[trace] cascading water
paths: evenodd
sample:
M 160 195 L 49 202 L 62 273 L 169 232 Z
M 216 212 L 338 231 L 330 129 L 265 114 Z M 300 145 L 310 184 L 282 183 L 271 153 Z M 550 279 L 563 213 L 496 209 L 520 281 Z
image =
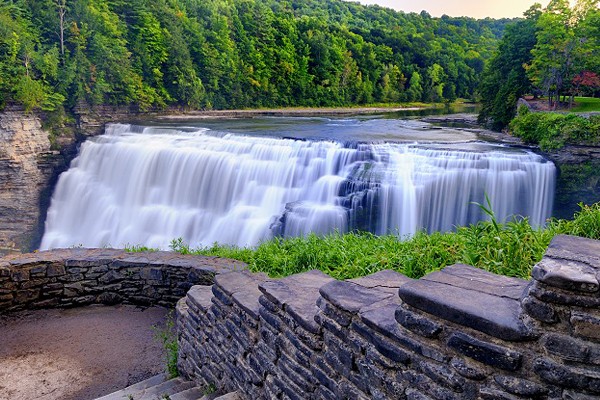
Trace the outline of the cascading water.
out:
M 114 124 L 108 126 L 106 134 L 85 142 L 70 169 L 61 176 L 55 190 L 46 223 L 46 231 L 41 244 L 42 249 L 82 245 L 87 247 L 137 245 L 166 248 L 173 239 L 180 237 L 192 246 L 206 246 L 215 243 L 243 246 L 252 246 L 275 235 L 296 236 L 312 232 L 321 234 L 359 229 L 381 234 L 411 235 L 420 229 L 445 231 L 483 219 L 485 215 L 473 202 L 483 203 L 487 193 L 499 219 L 514 215 L 528 216 L 533 224 L 540 226 L 551 213 L 555 174 L 555 165 L 532 153 L 493 147 L 484 151 L 448 150 L 411 144 L 361 144 L 346 146 L 338 142 L 297 140 L 225 134 L 219 135 L 205 129 L 153 128 Z

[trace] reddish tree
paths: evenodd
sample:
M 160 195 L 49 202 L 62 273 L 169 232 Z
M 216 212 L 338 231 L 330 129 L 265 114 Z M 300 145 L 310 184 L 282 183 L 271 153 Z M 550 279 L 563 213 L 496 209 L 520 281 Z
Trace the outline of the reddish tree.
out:
M 600 76 L 594 72 L 588 71 L 583 71 L 574 77 L 572 82 L 576 92 L 579 95 L 581 95 L 581 91 L 586 88 L 593 90 L 600 88 Z

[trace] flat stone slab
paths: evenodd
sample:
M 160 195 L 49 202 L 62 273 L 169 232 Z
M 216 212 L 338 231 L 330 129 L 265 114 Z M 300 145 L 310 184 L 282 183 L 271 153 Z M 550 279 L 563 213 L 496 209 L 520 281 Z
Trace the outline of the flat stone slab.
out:
M 347 281 L 369 288 L 376 288 L 380 290 L 396 294 L 399 287 L 414 280 L 393 270 L 383 270 L 367 276 L 349 280 Z
M 421 280 L 442 283 L 495 296 L 504 297 L 516 300 L 520 300 L 525 288 L 529 282 L 518 278 L 508 277 L 494 274 L 478 268 L 463 264 L 454 264 L 443 269 L 443 270 L 431 273 L 422 278 Z
M 598 279 L 596 270 L 585 263 L 571 260 L 560 260 L 544 257 L 539 263 L 535 265 L 532 271 L 533 278 L 550 286 L 586 293 L 597 293 L 600 289 L 600 284 Z
M 415 308 L 449 321 L 472 328 L 498 338 L 511 341 L 521 341 L 533 339 L 533 332 L 524 325 L 520 318 L 521 314 L 521 308 L 519 298 L 529 282 L 523 280 L 496 275 L 467 265 L 458 264 L 432 273 L 419 280 L 408 283 L 399 288 L 400 298 L 407 304 Z
M 600 241 L 591 239 L 567 235 L 557 235 L 552 240 L 545 254 L 545 257 L 576 261 L 584 263 L 596 270 L 596 273 L 600 272 Z
M 216 274 L 229 271 L 246 270 L 246 264 L 240 261 L 222 258 L 196 255 L 184 255 L 174 252 L 163 251 L 134 253 L 118 249 L 98 249 L 74 248 L 72 249 L 56 249 L 34 253 L 10 255 L 0 259 L 0 265 L 5 265 L 25 268 L 41 264 L 49 264 L 60 263 L 66 266 L 79 266 L 83 267 L 116 264 L 120 266 L 167 266 L 191 268 L 202 270 Z
M 320 290 L 320 294 L 327 300 L 339 308 L 352 313 L 356 313 L 365 308 L 375 304 L 391 297 L 396 297 L 398 289 L 412 280 L 394 271 L 381 271 L 365 277 L 344 281 L 333 281 L 323 286 Z
M 391 297 L 363 308 L 359 313 L 362 321 L 379 332 L 389 337 L 397 337 L 401 335 L 397 322 L 395 319 L 395 312 L 398 307 L 399 299 L 396 297 Z
M 231 297 L 232 301 L 248 313 L 255 319 L 258 319 L 259 311 L 259 298 L 261 295 L 258 285 L 268 280 L 267 274 L 259 273 L 251 273 L 246 270 L 241 272 L 231 272 L 218 275 L 215 278 L 215 284 L 227 295 Z
M 314 318 L 319 309 L 316 303 L 320 295 L 319 290 L 322 286 L 335 280 L 318 270 L 311 271 L 294 275 L 281 279 L 268 281 L 260 284 L 259 289 L 269 301 L 277 305 L 291 315 L 294 320 L 307 330 L 313 333 L 319 333 L 319 325 L 315 322 Z
M 212 286 L 195 285 L 191 287 L 187 294 L 188 299 L 196 305 L 200 309 L 205 311 L 209 309 L 212 304 L 213 293 L 212 292 Z

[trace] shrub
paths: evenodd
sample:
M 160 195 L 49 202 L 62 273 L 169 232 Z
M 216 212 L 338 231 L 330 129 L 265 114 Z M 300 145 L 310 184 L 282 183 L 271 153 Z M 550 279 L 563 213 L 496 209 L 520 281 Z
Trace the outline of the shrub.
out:
M 532 113 L 525 107 L 521 107 L 516 118 L 511 121 L 509 128 L 513 135 L 522 139 L 525 143 L 530 144 L 539 145 L 542 150 L 551 150 L 560 148 L 569 143 L 574 144 L 587 144 L 592 145 L 597 144 L 600 138 L 600 116 L 594 115 L 588 118 L 573 114 L 547 113 Z

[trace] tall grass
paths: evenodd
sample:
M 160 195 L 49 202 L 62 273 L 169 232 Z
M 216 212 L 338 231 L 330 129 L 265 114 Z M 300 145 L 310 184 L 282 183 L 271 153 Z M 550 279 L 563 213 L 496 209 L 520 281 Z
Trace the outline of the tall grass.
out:
M 488 205 L 481 208 L 490 216 L 489 220 L 459 228 L 454 232 L 429 234 L 423 231 L 403 240 L 393 235 L 377 236 L 370 233 L 358 232 L 320 236 L 312 234 L 305 237 L 289 238 L 277 238 L 264 242 L 255 249 L 216 245 L 205 248 L 191 249 L 180 239 L 174 240 L 171 245 L 172 250 L 187 254 L 197 254 L 232 258 L 246 262 L 253 272 L 264 272 L 273 277 L 281 277 L 313 269 L 318 269 L 337 279 L 348 279 L 366 275 L 385 269 L 391 269 L 413 278 L 418 278 L 428 273 L 455 263 L 466 263 L 499 274 L 529 279 L 532 266 L 540 260 L 553 237 L 558 234 L 567 234 L 600 239 L 600 202 L 591 206 L 582 205 L 572 220 L 549 220 L 545 228 L 539 229 L 533 228 L 526 218 L 516 218 L 504 224 L 498 222 Z

